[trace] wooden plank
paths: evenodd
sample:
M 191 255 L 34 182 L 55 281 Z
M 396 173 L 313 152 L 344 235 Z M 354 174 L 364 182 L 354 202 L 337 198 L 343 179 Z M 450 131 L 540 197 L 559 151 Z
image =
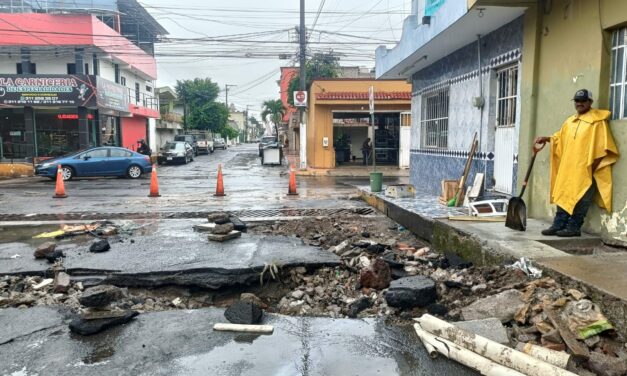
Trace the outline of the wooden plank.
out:
M 566 344 L 573 354 L 577 357 L 588 359 L 589 357 L 589 351 L 587 347 L 582 342 L 578 341 L 576 337 L 572 332 L 564 321 L 554 309 L 548 306 L 544 306 L 544 312 L 552 323 L 554 327 L 558 330 L 562 338 Z

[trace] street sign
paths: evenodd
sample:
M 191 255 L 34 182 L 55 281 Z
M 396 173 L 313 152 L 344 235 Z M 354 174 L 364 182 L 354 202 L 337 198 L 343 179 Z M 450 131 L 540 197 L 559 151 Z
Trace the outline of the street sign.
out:
M 297 107 L 306 107 L 307 105 L 307 92 L 305 91 L 294 91 L 294 105 Z
M 374 112 L 374 88 L 375 87 L 371 86 L 369 88 L 369 109 L 371 114 L 375 113 Z

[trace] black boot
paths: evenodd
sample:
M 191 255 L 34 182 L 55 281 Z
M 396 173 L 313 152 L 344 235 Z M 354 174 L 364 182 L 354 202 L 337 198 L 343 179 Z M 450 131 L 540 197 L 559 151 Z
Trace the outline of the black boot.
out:
M 557 231 L 556 235 L 559 237 L 577 237 L 581 236 L 581 231 L 578 229 L 570 228 L 568 227 L 562 230 L 558 231 Z
M 554 225 L 552 225 L 552 226 L 548 228 L 541 231 L 541 234 L 545 236 L 554 236 L 558 234 L 558 232 L 563 230 L 563 228 L 557 227 Z

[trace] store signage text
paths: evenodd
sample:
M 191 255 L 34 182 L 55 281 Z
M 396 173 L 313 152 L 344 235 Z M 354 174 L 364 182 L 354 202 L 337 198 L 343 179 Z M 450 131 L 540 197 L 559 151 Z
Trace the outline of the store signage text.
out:
M 57 118 L 61 120 L 77 120 L 79 119 L 78 114 L 57 114 Z M 87 114 L 87 119 L 93 120 L 92 119 L 95 117 L 91 114 Z

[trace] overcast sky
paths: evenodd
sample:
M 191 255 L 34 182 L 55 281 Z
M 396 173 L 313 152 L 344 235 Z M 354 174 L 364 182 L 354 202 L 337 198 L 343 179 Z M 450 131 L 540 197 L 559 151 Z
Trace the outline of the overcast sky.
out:
M 292 65 L 297 59 L 298 44 L 295 29 L 299 22 L 299 0 L 233 0 L 229 1 L 205 0 L 179 0 L 175 2 L 162 0 L 142 0 L 142 4 L 169 32 L 170 42 L 157 44 L 158 86 L 174 86 L 176 80 L 209 77 L 224 88 L 224 84 L 237 85 L 229 90 L 229 103 L 233 103 L 240 109 L 245 109 L 248 104 L 252 113 L 259 112 L 263 100 L 279 98 L 279 67 Z M 310 52 L 333 50 L 340 58 L 341 65 L 374 67 L 374 51 L 379 44 L 386 44 L 390 47 L 400 38 L 403 20 L 410 11 L 411 0 L 306 0 L 306 22 L 310 37 Z M 288 60 L 279 60 L 279 54 L 283 54 Z M 322 11 L 317 15 L 322 2 Z M 224 91 L 220 98 L 224 102 Z

